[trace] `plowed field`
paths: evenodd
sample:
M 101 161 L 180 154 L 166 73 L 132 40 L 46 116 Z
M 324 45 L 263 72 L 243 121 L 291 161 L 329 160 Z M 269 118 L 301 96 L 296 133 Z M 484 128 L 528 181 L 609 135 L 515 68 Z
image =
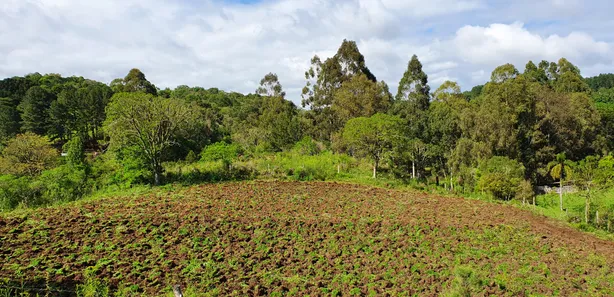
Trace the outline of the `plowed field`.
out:
M 512 207 L 458 198 L 448 198 L 338 183 L 256 182 L 198 186 L 172 193 L 161 193 L 140 197 L 100 200 L 83 204 L 35 210 L 25 214 L 6 215 L 0 218 L 0 279 L 33 286 L 45 283 L 68 288 L 84 280 L 84 274 L 92 275 L 115 287 L 121 284 L 149 296 L 159 294 L 176 283 L 195 288 L 200 292 L 223 296 L 321 296 L 436 296 L 464 288 L 473 296 L 610 296 L 614 295 L 614 244 L 574 230 L 555 221 Z M 474 272 L 463 283 L 454 274 L 464 268 Z

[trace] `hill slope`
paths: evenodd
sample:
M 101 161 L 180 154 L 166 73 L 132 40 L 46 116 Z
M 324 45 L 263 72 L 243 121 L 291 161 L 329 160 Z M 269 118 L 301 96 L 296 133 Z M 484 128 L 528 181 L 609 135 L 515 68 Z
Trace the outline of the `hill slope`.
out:
M 607 296 L 614 292 L 614 251 L 614 244 L 571 229 L 551 220 L 511 207 L 457 198 L 446 198 L 345 184 L 324 183 L 255 182 L 192 187 L 175 193 L 161 193 L 143 197 L 108 199 L 77 205 L 37 210 L 24 215 L 10 215 L 0 219 L 0 278 L 29 286 L 44 282 L 67 288 L 84 280 L 84 273 L 105 280 L 112 285 L 132 286 L 132 291 L 158 294 L 177 282 L 211 294 L 243 296 L 248 295 L 373 295 L 435 295 L 466 290 L 473 296 L 490 295 Z

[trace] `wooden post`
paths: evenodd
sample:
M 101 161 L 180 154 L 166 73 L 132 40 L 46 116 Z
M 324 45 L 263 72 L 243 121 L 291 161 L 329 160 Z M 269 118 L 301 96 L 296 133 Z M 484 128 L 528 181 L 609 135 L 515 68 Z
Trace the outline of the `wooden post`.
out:
M 183 296 L 180 285 L 175 285 L 173 288 L 173 292 L 175 297 L 183 297 Z

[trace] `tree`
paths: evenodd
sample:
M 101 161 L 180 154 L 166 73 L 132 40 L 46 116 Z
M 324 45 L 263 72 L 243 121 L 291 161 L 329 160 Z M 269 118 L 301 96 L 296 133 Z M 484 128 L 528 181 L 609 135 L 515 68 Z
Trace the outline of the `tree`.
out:
M 526 180 L 524 180 L 519 183 L 516 191 L 515 198 L 518 200 L 522 200 L 523 204 L 523 205 L 527 204 L 527 200 L 531 200 L 532 199 L 534 207 L 535 205 L 535 195 L 534 191 L 533 186 L 530 181 Z
M 448 159 L 462 133 L 461 124 L 462 120 L 462 116 L 466 109 L 470 108 L 470 103 L 466 101 L 460 90 L 460 87 L 455 82 L 446 81 L 433 93 L 434 102 L 431 103 L 427 116 L 428 120 L 426 127 L 425 135 L 429 142 L 427 154 L 432 168 L 437 180 L 440 173 L 443 173 L 445 178 L 449 171 L 447 168 Z M 452 186 L 452 179 L 450 175 L 450 183 Z
M 598 76 L 590 77 L 585 79 L 586 82 L 590 87 L 593 91 L 597 91 L 601 89 L 609 89 L 614 88 L 614 74 L 610 73 L 606 74 L 599 74 Z
M 565 153 L 561 153 L 556 155 L 556 161 L 552 162 L 549 167 L 550 176 L 555 179 L 559 179 L 559 190 L 560 206 L 560 210 L 563 211 L 563 201 L 564 181 L 572 176 L 573 172 L 572 167 L 572 163 L 567 160 Z
M 117 93 L 122 92 L 142 92 L 147 94 L 156 95 L 157 93 L 157 89 L 152 83 L 148 81 L 143 73 L 138 69 L 135 68 L 130 70 L 128 74 L 122 79 L 119 78 L 112 81 L 110 85 L 113 91 Z
M 191 126 L 198 122 L 199 110 L 198 106 L 184 102 L 186 101 L 155 97 L 149 94 L 139 93 L 119 93 L 112 98 L 107 108 L 107 118 L 104 124 L 104 130 L 110 137 L 110 142 L 112 147 L 136 146 L 144 156 L 153 175 L 155 184 L 159 185 L 163 171 L 162 162 L 164 161 L 165 151 L 177 144 L 176 139 L 189 131 Z
M 614 88 L 610 88 L 606 89 L 607 88 L 602 88 L 598 90 L 593 92 L 591 98 L 592 96 L 593 101 L 597 103 L 614 104 Z
M 467 101 L 471 101 L 479 97 L 481 94 L 484 87 L 484 85 L 477 85 L 479 86 L 475 86 L 469 91 L 462 92 Z
M 429 106 L 429 96 L 430 88 L 428 84 L 428 77 L 422 69 L 422 65 L 417 56 L 413 55 L 411 59 L 408 63 L 408 67 L 399 83 L 397 94 L 395 98 L 398 101 L 409 101 L 412 108 L 423 111 L 427 110 Z
M 7 140 L 15 136 L 19 131 L 19 122 L 20 120 L 19 113 L 17 109 L 17 105 L 13 99 L 9 98 L 0 98 L 0 142 Z
M 416 171 L 421 170 L 424 166 L 423 162 L 426 158 L 427 147 L 428 141 L 426 133 L 428 122 L 428 111 L 430 104 L 430 87 L 428 84 L 428 77 L 422 69 L 422 65 L 417 56 L 414 54 L 408 63 L 407 69 L 400 81 L 394 103 L 391 109 L 391 113 L 400 117 L 404 122 L 404 143 L 399 143 L 393 157 L 398 166 L 410 163 L 411 165 L 412 178 L 416 178 Z
M 588 93 L 590 92 L 590 88 L 579 74 L 572 71 L 565 71 L 567 72 L 562 72 L 557 80 L 554 85 L 557 92 L 564 93 L 581 92 Z
M 400 132 L 401 120 L 397 117 L 379 113 L 370 117 L 360 117 L 349 120 L 346 124 L 343 130 L 343 139 L 356 154 L 369 157 L 373 160 L 373 178 L 377 177 L 377 170 L 385 152 L 390 149 L 395 139 L 400 137 Z
M 305 72 L 306 84 L 302 91 L 302 106 L 310 108 L 306 117 L 309 121 L 312 128 L 308 129 L 314 133 L 311 136 L 318 140 L 330 141 L 333 134 L 343 127 L 343 122 L 339 120 L 338 116 L 331 108 L 335 99 L 335 93 L 341 87 L 343 83 L 350 80 L 355 76 L 361 74 L 365 75 L 371 81 L 376 82 L 376 78 L 367 67 L 363 56 L 354 41 L 344 40 L 337 52 L 333 57 L 327 59 L 323 62 L 318 56 L 314 56 L 311 61 L 311 68 Z
M 0 173 L 8 174 L 34 176 L 38 175 L 44 170 L 51 168 L 55 163 L 58 153 L 51 145 L 49 141 L 46 137 L 37 135 L 27 131 L 25 134 L 21 134 L 10 140 L 0 155 Z
M 296 106 L 291 102 L 286 100 L 281 97 L 274 96 L 264 98 L 260 111 L 260 115 L 258 119 L 258 126 L 266 133 L 263 136 L 264 140 L 270 144 L 272 150 L 276 151 L 291 148 L 294 143 L 300 139 L 301 135 L 300 127 L 297 115 L 298 113 Z
M 382 113 L 386 112 L 392 102 L 391 97 L 384 82 L 380 82 L 376 83 L 368 79 L 367 75 L 359 74 L 354 76 L 349 80 L 343 83 L 341 87 L 335 92 L 332 107 L 333 111 L 337 114 L 341 122 L 344 123 L 353 118 L 362 116 L 367 117 L 371 116 L 377 113 Z
M 423 165 L 427 157 L 428 145 L 417 138 L 410 138 L 406 137 L 406 129 L 400 129 L 400 135 L 392 140 L 393 144 L 391 151 L 391 162 L 397 176 L 404 177 L 408 175 L 413 179 L 417 178 L 419 174 L 417 171 L 419 165 Z
M 541 83 L 539 84 L 544 84 L 548 83 L 548 77 L 545 70 L 537 67 L 532 61 L 530 61 L 526 64 L 525 69 L 523 74 L 531 81 Z
M 260 87 L 256 90 L 256 94 L 269 97 L 276 97 L 285 98 L 285 94 L 276 74 L 270 73 L 265 75 L 260 82 Z
M 443 102 L 447 102 L 453 98 L 462 98 L 461 87 L 455 82 L 447 80 L 442 84 L 440 86 L 433 94 L 433 101 Z
M 340 64 L 341 68 L 341 72 L 344 77 L 343 81 L 349 80 L 352 76 L 357 75 L 361 73 L 365 75 L 368 79 L 374 82 L 377 81 L 375 76 L 371 72 L 366 65 L 364 57 L 360 52 L 355 41 L 349 41 L 344 39 L 342 43 L 335 56 L 336 60 Z
M 78 85 L 67 85 L 59 94 L 57 100 L 52 103 L 49 111 L 51 124 L 50 131 L 57 137 L 63 139 L 70 138 L 74 135 L 81 137 L 84 142 L 91 142 L 101 137 L 99 133 L 105 118 L 105 108 L 109 101 L 112 95 L 112 91 L 110 87 L 100 83 L 89 81 L 85 81 Z
M 514 65 L 508 63 L 497 67 L 492 73 L 491 76 L 491 82 L 498 83 L 502 83 L 508 80 L 513 79 L 518 76 L 519 72 L 518 71 L 515 67 Z
M 18 107 L 18 109 L 21 113 L 22 124 L 21 130 L 25 132 L 32 132 L 41 135 L 45 135 L 49 126 L 49 116 L 48 112 L 52 101 L 55 100 L 55 95 L 38 86 L 34 86 L 27 91 L 22 101 Z
M 255 93 L 265 97 L 254 101 L 258 109 L 253 111 L 258 114 L 255 123 L 249 121 L 245 123 L 249 126 L 257 126 L 259 131 L 262 131 L 261 139 L 269 144 L 272 150 L 277 151 L 291 147 L 294 143 L 300 139 L 301 133 L 297 115 L 297 108 L 293 103 L 284 99 L 285 94 L 276 74 L 269 73 L 260 81 L 260 86 Z M 244 128 L 249 129 L 249 127 Z
M 598 167 L 598 171 L 595 181 L 600 185 L 604 187 L 610 187 L 614 185 L 614 156 L 608 155 L 599 160 Z

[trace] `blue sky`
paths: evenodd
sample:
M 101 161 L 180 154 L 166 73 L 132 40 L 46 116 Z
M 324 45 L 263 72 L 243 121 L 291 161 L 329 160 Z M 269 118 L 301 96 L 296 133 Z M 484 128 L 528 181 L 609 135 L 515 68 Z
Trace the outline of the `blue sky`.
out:
M 429 0 L 225 0 L 109 0 L 93 1 L 71 0 L 3 0 L 0 4 L 0 78 L 36 72 L 83 76 L 105 82 L 124 76 L 132 67 L 140 68 L 153 83 L 162 88 L 182 85 L 214 87 L 248 93 L 255 90 L 260 79 L 268 72 L 277 73 L 291 100 L 300 103 L 300 90 L 305 84 L 303 73 L 308 69 L 310 58 L 316 54 L 324 58 L 332 56 L 344 38 L 355 40 L 364 56 L 369 67 L 379 79 L 386 81 L 394 92 L 410 57 L 416 53 L 423 63 L 433 89 L 446 80 L 458 81 L 464 90 L 487 81 L 494 67 L 506 63 L 514 63 L 521 71 L 528 60 L 557 60 L 564 56 L 580 67 L 584 76 L 614 71 L 614 19 L 610 15 L 612 3 L 606 0 L 583 1 L 579 0 Z

